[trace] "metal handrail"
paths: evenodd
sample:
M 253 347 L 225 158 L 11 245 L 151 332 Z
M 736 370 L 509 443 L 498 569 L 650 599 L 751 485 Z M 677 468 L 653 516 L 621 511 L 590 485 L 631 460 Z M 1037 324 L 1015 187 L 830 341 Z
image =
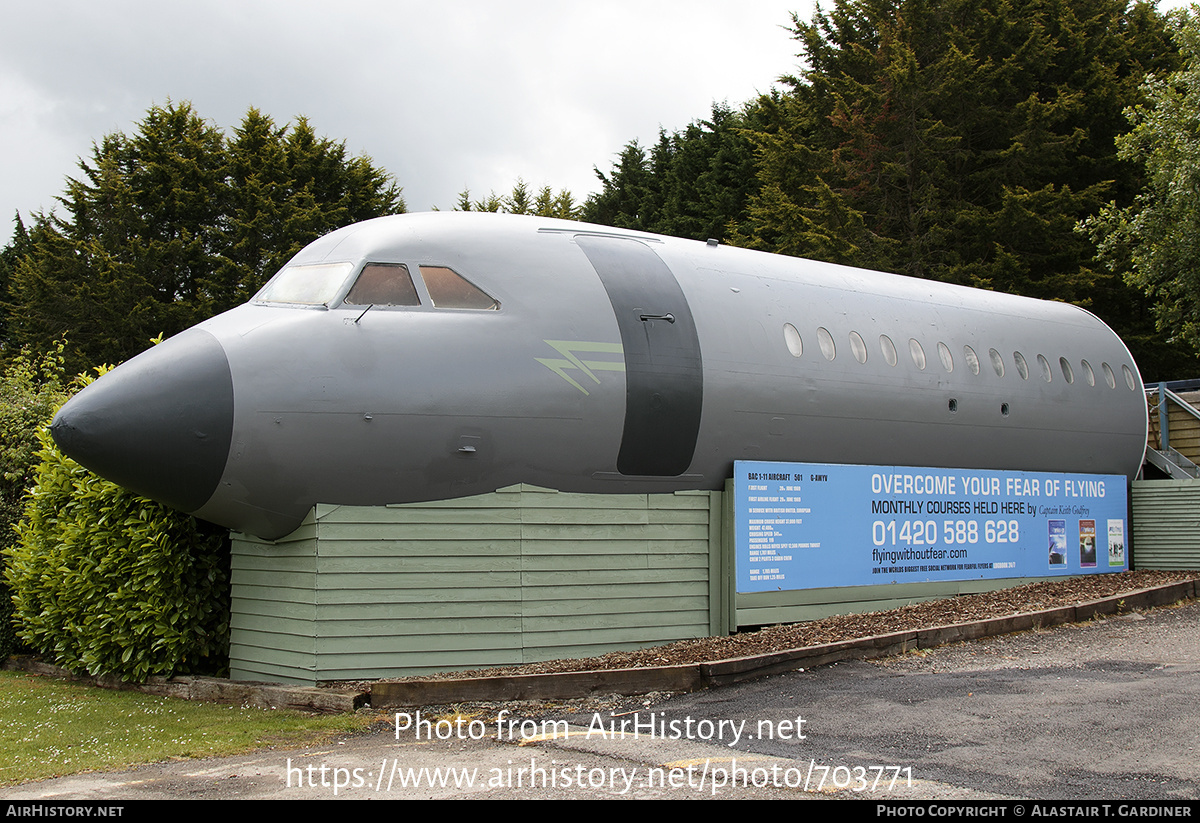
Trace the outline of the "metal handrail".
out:
M 1161 459 L 1151 461 L 1170 475 L 1175 476 L 1172 466 L 1190 477 L 1200 476 L 1200 468 L 1188 458 L 1180 453 L 1170 445 L 1170 434 L 1168 401 L 1173 401 L 1184 411 L 1200 420 L 1200 412 L 1187 401 L 1166 387 L 1165 383 L 1160 382 L 1156 388 L 1146 389 L 1148 415 L 1157 409 L 1159 418 L 1159 445 L 1157 449 L 1150 447 L 1151 451 L 1157 452 Z M 1151 407 L 1151 396 L 1158 394 L 1158 402 Z
M 1145 390 L 1148 399 L 1155 394 L 1159 394 L 1160 398 L 1165 397 L 1167 400 L 1172 400 L 1186 412 L 1200 420 L 1200 411 L 1174 392 L 1167 388 L 1161 383 L 1153 388 Z M 1159 404 L 1161 406 L 1162 400 L 1160 399 Z

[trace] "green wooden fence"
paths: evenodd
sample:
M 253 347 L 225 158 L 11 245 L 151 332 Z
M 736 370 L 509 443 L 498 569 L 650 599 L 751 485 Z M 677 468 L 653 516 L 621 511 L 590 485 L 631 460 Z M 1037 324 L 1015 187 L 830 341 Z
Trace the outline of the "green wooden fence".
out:
M 300 530 L 275 544 L 234 535 L 231 675 L 238 679 L 304 682 L 391 677 L 454 669 L 509 665 L 641 647 L 720 632 L 712 607 L 719 549 L 720 495 L 707 492 L 641 495 L 575 495 L 522 486 L 461 500 L 371 508 L 318 505 Z
M 1187 570 L 1200 569 L 1200 479 L 1134 481 L 1132 485 L 1131 498 L 1133 547 L 1131 557 L 1132 567 L 1140 569 Z
M 1012 586 L 1028 579 L 952 581 L 737 594 L 734 590 L 732 495 L 730 491 L 640 495 L 581 495 L 517 486 L 473 498 L 383 507 L 316 506 L 300 530 L 275 543 L 234 535 L 231 673 L 237 679 L 309 683 L 337 680 L 373 679 L 596 655 L 728 632 L 737 628 L 815 619 L 832 614 L 876 611 L 930 599 Z M 1136 568 L 1200 568 L 1200 481 L 1146 481 L 1133 484 L 1132 556 Z

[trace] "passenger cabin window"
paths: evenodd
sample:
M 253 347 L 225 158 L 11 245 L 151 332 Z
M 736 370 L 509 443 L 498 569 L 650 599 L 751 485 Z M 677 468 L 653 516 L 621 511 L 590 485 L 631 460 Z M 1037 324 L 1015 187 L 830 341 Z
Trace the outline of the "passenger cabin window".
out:
M 1074 383 L 1074 376 L 1072 368 L 1068 360 L 1064 357 L 1060 357 L 1060 367 L 1065 380 L 1069 383 Z
M 828 360 L 833 361 L 836 355 L 836 351 L 834 341 L 830 332 L 823 327 L 818 327 L 817 331 L 818 343 L 824 357 Z
M 1027 380 L 1029 376 L 1028 364 L 1024 357 L 1020 351 L 1013 351 L 1013 358 L 1019 375 L 1023 380 Z
M 849 335 L 853 355 L 860 364 L 865 364 L 868 356 L 866 344 L 862 337 L 855 331 L 851 331 Z
M 1116 386 L 1115 376 L 1111 368 L 1107 362 L 1102 362 L 1102 368 L 1106 382 L 1110 388 L 1115 388 Z
M 977 375 L 980 373 L 980 365 L 978 356 L 974 350 L 968 345 L 964 345 L 964 358 L 972 374 Z
M 498 302 L 455 272 L 447 267 L 421 265 L 420 270 L 426 286 L 435 307 L 440 308 L 489 310 L 498 310 L 499 306 Z
M 898 361 L 897 351 L 893 342 L 886 334 L 881 334 L 879 339 L 881 351 L 887 363 L 891 366 L 896 366 Z
M 407 266 L 400 264 L 390 264 L 368 263 L 364 267 L 343 302 L 350 305 L 403 306 L 417 306 L 421 304 Z
M 1050 365 L 1047 359 L 1042 354 L 1038 354 L 1037 358 L 1041 371 L 1042 379 L 1048 383 L 1052 381 L 1052 373 Z
M 785 323 L 784 328 L 784 337 L 787 348 L 792 356 L 798 358 L 802 356 L 803 352 L 803 344 L 802 339 L 797 329 L 791 323 Z
M 1003 377 L 1005 373 L 1003 358 L 995 348 L 989 348 L 989 357 L 997 377 Z
M 947 373 L 952 373 L 954 367 L 952 354 L 949 349 L 944 343 L 939 341 L 937 345 L 939 358 L 944 369 Z
M 1127 365 L 1122 365 L 1122 369 L 1126 384 L 1130 391 L 1137 391 L 1137 387 L 1133 373 Z
M 919 342 L 914 338 L 910 338 L 909 345 L 911 358 L 914 364 L 919 370 L 924 370 L 926 366 L 926 359 L 924 351 Z
M 350 262 L 287 266 L 280 270 L 255 297 L 255 302 L 266 303 L 281 303 L 307 305 L 327 305 L 334 298 L 353 267 Z

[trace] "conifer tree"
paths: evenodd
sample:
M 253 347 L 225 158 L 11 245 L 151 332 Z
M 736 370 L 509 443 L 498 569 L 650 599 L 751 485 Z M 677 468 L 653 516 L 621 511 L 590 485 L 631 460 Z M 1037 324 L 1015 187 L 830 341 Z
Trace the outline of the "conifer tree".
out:
M 347 158 L 344 144 L 317 137 L 305 119 L 281 128 L 252 108 L 231 140 L 185 103 L 151 107 L 134 135 L 108 134 L 79 165 L 82 175 L 68 180 L 60 211 L 36 216 L 13 272 L 7 306 L 11 314 L 10 345 L 44 351 L 65 335 L 68 370 L 84 370 L 95 363 L 118 363 L 146 348 L 155 336 L 171 335 L 247 299 L 291 254 L 323 233 L 358 220 L 405 210 L 398 187 L 365 157 Z
M 10 284 L 15 274 L 18 263 L 29 252 L 29 235 L 18 211 L 14 218 L 14 230 L 12 239 L 8 245 L 0 249 L 0 357 L 11 352 L 4 352 L 9 343 L 8 323 L 8 304 Z
M 533 204 L 533 213 L 540 216 L 571 220 L 579 220 L 581 209 L 570 192 L 564 189 L 555 194 L 550 186 L 544 186 L 539 192 Z
M 645 152 L 636 139 L 624 147 L 610 173 L 606 175 L 597 168 L 595 172 L 602 186 L 601 192 L 588 200 L 584 213 L 587 222 L 616 227 L 646 230 L 656 215 L 649 214 L 651 173 Z
M 680 132 L 668 134 L 663 130 L 648 156 L 636 139 L 625 146 L 609 174 L 596 170 L 602 189 L 584 204 L 585 221 L 700 240 L 728 238 L 730 224 L 741 218 L 750 194 L 759 188 L 754 172 L 754 150 L 744 131 L 757 121 L 757 105 L 738 113 L 722 103 L 712 107 L 711 119 L 694 122 Z
M 1093 265 L 1094 246 L 1071 228 L 1111 199 L 1127 204 L 1137 186 L 1137 169 L 1117 158 L 1115 138 L 1123 130 L 1122 109 L 1135 101 L 1145 74 L 1172 69 L 1177 59 L 1163 20 L 1149 4 L 1110 0 L 839 0 L 828 13 L 818 12 L 811 23 L 793 19 L 806 69 L 787 81 L 787 93 L 763 100 L 765 127 L 755 131 L 760 187 L 738 229 L 738 240 L 752 246 L 918 276 L 1073 302 L 1089 307 L 1129 339 L 1142 361 L 1157 359 L 1144 335 L 1145 312 L 1135 292 Z
M 528 184 L 519 177 L 509 194 L 501 196 L 493 192 L 483 200 L 472 201 L 469 190 L 461 191 L 455 210 L 528 215 L 573 220 L 578 220 L 580 216 L 580 207 L 576 204 L 573 196 L 566 188 L 555 194 L 551 187 L 545 185 L 535 197 L 531 195 Z

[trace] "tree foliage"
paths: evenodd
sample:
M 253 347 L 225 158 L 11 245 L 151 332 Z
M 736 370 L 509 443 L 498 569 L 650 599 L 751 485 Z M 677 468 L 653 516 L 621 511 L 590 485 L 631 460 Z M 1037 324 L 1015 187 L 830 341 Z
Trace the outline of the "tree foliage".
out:
M 1099 215 L 1081 225 L 1098 243 L 1101 257 L 1113 272 L 1123 273 L 1130 284 L 1146 293 L 1152 299 L 1158 328 L 1168 335 L 1185 341 L 1194 350 L 1200 353 L 1200 22 L 1194 14 L 1179 16 L 1175 36 L 1186 64 L 1165 79 L 1151 78 L 1144 85 L 1146 102 L 1127 110 L 1133 131 L 1117 139 L 1121 156 L 1145 169 L 1145 186 L 1134 203 L 1122 208 L 1115 200 Z
M 753 147 L 745 132 L 756 122 L 757 106 L 750 106 L 738 113 L 724 104 L 713 105 L 710 119 L 694 122 L 682 131 L 670 134 L 660 130 L 659 140 L 648 155 L 636 140 L 626 145 L 608 174 L 595 170 L 603 188 L 585 203 L 582 217 L 591 222 L 700 240 L 727 238 L 730 224 L 741 217 L 751 193 L 757 191 Z
M 397 185 L 365 157 L 348 157 L 344 143 L 318 137 L 305 119 L 282 127 L 252 108 L 231 138 L 199 116 L 188 103 L 151 108 L 133 136 L 114 132 L 94 146 L 89 160 L 80 160 L 81 177 L 68 179 L 59 212 L 37 215 L 24 240 L 12 276 L 8 301 L 9 343 L 44 350 L 65 335 L 70 342 L 67 365 L 79 369 L 98 362 L 120 362 L 143 349 L 147 340 L 164 331 L 168 336 L 246 300 L 291 254 L 321 234 L 359 220 L 405 210 Z
M 468 189 L 460 193 L 455 210 L 530 215 L 571 220 L 579 220 L 581 215 L 581 206 L 577 203 L 570 191 L 563 189 L 557 193 L 549 186 L 542 187 L 536 195 L 531 195 L 528 185 L 523 179 L 518 178 L 509 194 L 500 196 L 493 192 L 481 200 L 472 200 Z
M 54 411 L 69 397 L 60 344 L 55 350 L 39 358 L 23 352 L 10 361 L 0 376 L 0 579 L 3 575 L 4 562 L 2 553 L 15 546 L 16 537 L 14 529 L 23 512 L 27 488 L 32 487 L 39 447 L 37 432 L 48 423 Z M 14 650 L 16 643 L 12 618 L 13 612 L 11 597 L 7 585 L 0 581 L 0 661 Z
M 17 533 L 18 543 L 5 549 L 5 581 L 11 590 L 19 636 L 32 648 L 70 669 L 142 682 L 149 676 L 218 671 L 227 665 L 229 606 L 227 532 L 134 495 L 109 481 L 103 480 L 60 453 L 44 427 L 38 433 L 40 461 Z
M 29 251 L 29 236 L 18 211 L 14 218 L 14 230 L 11 242 L 0 250 L 0 351 L 9 337 L 8 331 L 7 312 L 4 307 L 8 304 L 10 286 L 19 263 Z
M 764 127 L 753 131 L 759 182 L 734 241 L 758 248 L 1050 299 L 1068 300 L 1090 308 L 1128 337 L 1144 335 L 1146 314 L 1137 293 L 1093 264 L 1094 246 L 1072 226 L 1098 211 L 1108 199 L 1127 205 L 1138 188 L 1137 169 L 1117 156 L 1115 138 L 1125 127 L 1121 110 L 1136 101 L 1145 74 L 1173 69 L 1177 60 L 1164 20 L 1149 4 L 1104 0 L 837 0 L 829 12 L 818 11 L 811 23 L 793 20 L 806 68 L 786 81 L 789 90 L 760 100 Z

